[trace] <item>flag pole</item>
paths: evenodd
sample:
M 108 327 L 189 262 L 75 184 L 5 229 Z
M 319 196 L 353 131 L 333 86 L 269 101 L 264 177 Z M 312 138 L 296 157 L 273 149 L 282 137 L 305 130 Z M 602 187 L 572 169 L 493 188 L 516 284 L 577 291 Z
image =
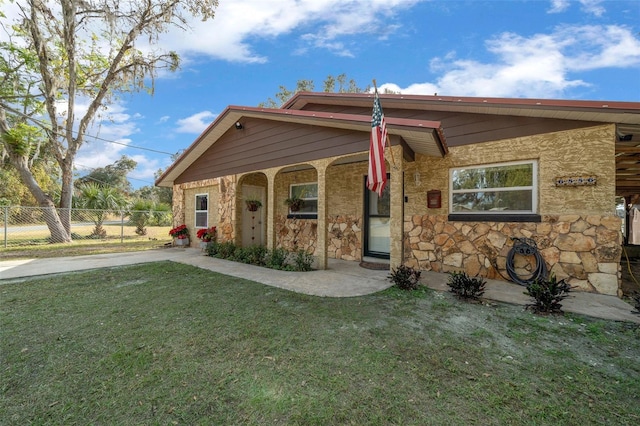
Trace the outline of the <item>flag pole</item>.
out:
M 394 157 L 394 155 L 390 140 L 390 139 L 387 132 L 385 143 L 385 146 L 388 145 L 391 155 L 393 166 L 397 168 Z M 376 96 L 378 93 L 377 84 L 375 79 L 372 79 L 373 83 Z

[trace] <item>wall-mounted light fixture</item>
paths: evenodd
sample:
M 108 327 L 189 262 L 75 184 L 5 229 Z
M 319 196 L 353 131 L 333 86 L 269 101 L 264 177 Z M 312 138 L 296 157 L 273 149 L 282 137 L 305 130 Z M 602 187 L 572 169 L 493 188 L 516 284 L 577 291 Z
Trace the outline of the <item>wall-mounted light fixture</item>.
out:
M 419 187 L 421 185 L 420 174 L 417 170 L 415 173 L 414 171 L 414 182 L 416 187 Z
M 243 129 L 243 125 L 239 121 L 235 123 L 235 127 L 238 131 L 239 130 Z

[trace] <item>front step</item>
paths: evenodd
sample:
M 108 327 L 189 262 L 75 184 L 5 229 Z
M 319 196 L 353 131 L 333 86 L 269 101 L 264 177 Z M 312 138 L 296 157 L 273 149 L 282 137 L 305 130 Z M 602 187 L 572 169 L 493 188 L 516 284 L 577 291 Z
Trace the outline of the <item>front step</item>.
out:
M 385 259 L 370 257 L 365 256 L 360 263 L 360 266 L 367 269 L 378 270 L 390 270 L 390 259 Z

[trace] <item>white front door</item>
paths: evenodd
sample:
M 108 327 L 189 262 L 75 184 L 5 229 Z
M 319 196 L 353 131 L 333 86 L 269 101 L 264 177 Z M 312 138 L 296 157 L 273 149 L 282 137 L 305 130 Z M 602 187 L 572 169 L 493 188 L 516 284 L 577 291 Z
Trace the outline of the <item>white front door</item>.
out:
M 259 186 L 247 185 L 243 185 L 242 188 L 243 199 L 257 199 L 261 201 L 262 205 L 257 211 L 253 212 L 247 210 L 246 204 L 242 203 L 242 247 L 248 247 L 254 245 L 264 245 L 264 237 L 263 226 L 265 215 L 265 188 Z

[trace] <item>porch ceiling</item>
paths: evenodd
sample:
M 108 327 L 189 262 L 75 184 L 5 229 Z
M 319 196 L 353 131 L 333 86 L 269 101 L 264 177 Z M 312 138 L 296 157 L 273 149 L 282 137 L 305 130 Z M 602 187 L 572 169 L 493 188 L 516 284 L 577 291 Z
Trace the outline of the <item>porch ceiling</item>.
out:
M 619 125 L 617 131 L 618 140 L 616 144 L 616 195 L 621 196 L 636 196 L 640 195 L 640 125 Z

